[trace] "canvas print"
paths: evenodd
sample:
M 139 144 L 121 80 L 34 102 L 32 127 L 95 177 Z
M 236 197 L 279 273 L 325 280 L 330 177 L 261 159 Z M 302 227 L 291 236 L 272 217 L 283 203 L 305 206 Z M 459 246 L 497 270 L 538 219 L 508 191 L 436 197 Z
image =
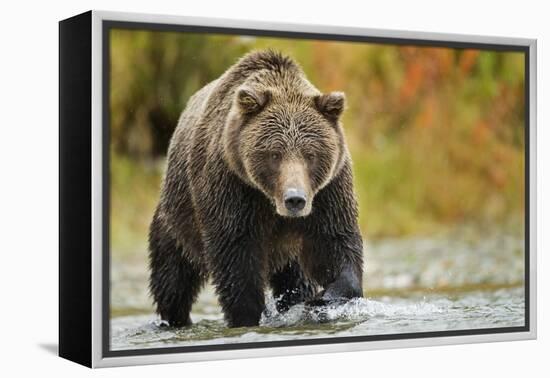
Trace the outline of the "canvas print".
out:
M 131 351 L 163 348 L 232 347 L 300 342 L 343 342 L 395 335 L 445 335 L 456 331 L 483 332 L 512 331 L 526 325 L 526 105 L 526 53 L 507 49 L 431 46 L 427 44 L 355 41 L 197 31 L 168 31 L 115 27 L 108 30 L 108 85 L 109 195 L 108 344 L 110 351 Z

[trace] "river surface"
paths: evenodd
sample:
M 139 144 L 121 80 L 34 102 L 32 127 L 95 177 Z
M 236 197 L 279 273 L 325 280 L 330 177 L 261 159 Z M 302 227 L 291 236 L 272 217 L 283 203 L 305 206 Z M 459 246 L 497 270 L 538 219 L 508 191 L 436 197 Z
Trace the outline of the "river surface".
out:
M 281 314 L 276 311 L 273 298 L 267 293 L 266 308 L 258 327 L 231 329 L 226 327 L 212 287 L 206 286 L 192 310 L 193 325 L 187 328 L 175 329 L 165 326 L 156 316 L 147 292 L 147 266 L 145 257 L 117 259 L 113 254 L 111 278 L 111 350 L 118 350 L 180 346 L 221 344 L 316 338 L 357 336 L 523 326 L 525 316 L 523 239 L 519 237 L 501 232 L 486 232 L 483 238 L 475 237 L 480 233 L 461 230 L 461 232 L 428 239 L 410 239 L 388 240 L 366 243 L 365 298 L 353 300 L 343 305 L 310 308 L 300 305 L 293 306 L 287 313 Z

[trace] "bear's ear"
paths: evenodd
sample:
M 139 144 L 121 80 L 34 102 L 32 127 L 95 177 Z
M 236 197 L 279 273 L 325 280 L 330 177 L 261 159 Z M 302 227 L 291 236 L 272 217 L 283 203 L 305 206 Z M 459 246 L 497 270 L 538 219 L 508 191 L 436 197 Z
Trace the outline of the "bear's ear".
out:
M 263 109 L 267 103 L 269 99 L 269 91 L 259 91 L 252 89 L 248 87 L 240 87 L 237 92 L 237 102 L 239 106 L 243 113 L 248 114 L 253 114 L 257 113 Z
M 342 113 L 344 109 L 345 103 L 345 96 L 343 92 L 329 92 L 331 93 L 319 95 L 315 97 L 315 104 L 318 110 L 324 115 L 331 120 L 335 121 L 339 118 Z

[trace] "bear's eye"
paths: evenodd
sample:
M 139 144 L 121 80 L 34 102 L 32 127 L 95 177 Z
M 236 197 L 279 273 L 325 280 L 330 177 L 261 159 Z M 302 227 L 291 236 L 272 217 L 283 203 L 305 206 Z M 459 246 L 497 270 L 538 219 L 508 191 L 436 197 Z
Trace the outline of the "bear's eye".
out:
M 281 154 L 278 152 L 272 152 L 270 157 L 273 162 L 278 162 L 281 158 Z
M 304 157 L 309 163 L 310 161 L 310 163 L 315 161 L 315 154 L 311 153 L 306 153 L 305 152 Z

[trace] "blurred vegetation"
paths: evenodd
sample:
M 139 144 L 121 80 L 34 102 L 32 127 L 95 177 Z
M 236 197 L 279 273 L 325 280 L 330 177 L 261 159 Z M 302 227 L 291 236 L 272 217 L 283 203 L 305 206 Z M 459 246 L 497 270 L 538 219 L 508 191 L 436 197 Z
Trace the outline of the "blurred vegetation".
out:
M 125 30 L 112 30 L 111 37 L 112 239 L 121 250 L 130 249 L 146 240 L 147 228 L 157 199 L 167 146 L 179 116 L 190 96 L 204 85 L 218 77 L 242 55 L 253 49 L 272 48 L 292 56 L 301 64 L 309 79 L 322 91 L 341 90 L 347 93 L 348 105 L 344 118 L 344 126 L 348 144 L 353 157 L 356 187 L 360 205 L 360 224 L 365 238 L 429 233 L 458 224 L 479 222 L 498 223 L 524 216 L 524 61 L 522 53 L 290 39 Z

